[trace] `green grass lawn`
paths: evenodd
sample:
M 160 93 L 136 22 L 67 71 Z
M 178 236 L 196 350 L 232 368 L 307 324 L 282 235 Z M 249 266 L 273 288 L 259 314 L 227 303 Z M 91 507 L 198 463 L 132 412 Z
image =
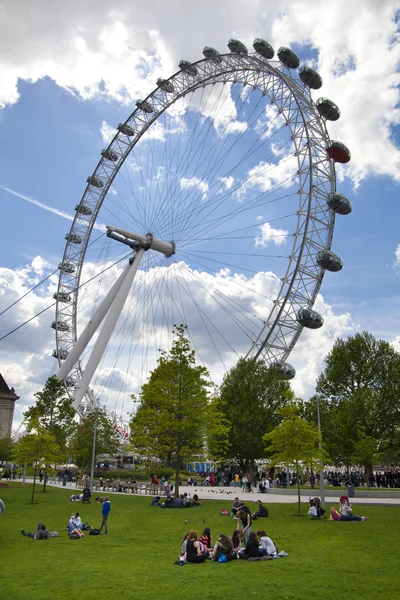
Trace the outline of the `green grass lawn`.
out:
M 0 518 L 0 561 L 1 569 L 0 592 L 3 599 L 51 600 L 98 598 L 121 600 L 127 598 L 169 600 L 251 598 L 303 600 L 400 598 L 400 581 L 396 575 L 400 551 L 400 510 L 396 507 L 365 507 L 368 522 L 334 522 L 295 517 L 297 505 L 270 504 L 270 518 L 254 522 L 253 530 L 260 527 L 266 530 L 280 549 L 289 553 L 286 558 L 264 562 L 233 561 L 227 564 L 208 563 L 180 567 L 173 564 L 179 555 L 183 536 L 191 527 L 201 532 L 205 524 L 210 527 L 215 541 L 219 532 L 232 533 L 236 523 L 232 518 L 219 515 L 223 508 L 230 509 L 231 501 L 214 500 L 204 501 L 201 507 L 181 510 L 164 510 L 150 506 L 150 497 L 110 495 L 112 509 L 109 519 L 109 536 L 86 536 L 81 540 L 70 540 L 64 531 L 71 512 L 78 510 L 84 520 L 99 528 L 101 506 L 94 502 L 85 506 L 67 501 L 71 490 L 51 488 L 44 494 L 38 491 L 35 505 L 30 504 L 31 487 L 11 483 L 8 488 L 0 488 L 0 496 L 6 504 L 6 510 Z M 40 520 L 51 530 L 59 531 L 61 538 L 38 541 L 22 536 L 19 530 L 34 531 Z M 249 502 L 249 509 L 255 508 L 255 503 Z M 305 515 L 308 507 L 305 503 L 303 509 Z

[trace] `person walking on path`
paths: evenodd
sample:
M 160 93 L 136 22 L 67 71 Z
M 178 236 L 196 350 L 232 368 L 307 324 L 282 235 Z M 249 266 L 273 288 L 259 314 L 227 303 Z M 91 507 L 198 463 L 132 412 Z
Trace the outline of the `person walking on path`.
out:
M 111 510 L 111 504 L 107 497 L 106 496 L 102 505 L 102 522 L 99 531 L 101 534 L 104 526 L 105 532 L 103 533 L 108 534 L 108 517 Z

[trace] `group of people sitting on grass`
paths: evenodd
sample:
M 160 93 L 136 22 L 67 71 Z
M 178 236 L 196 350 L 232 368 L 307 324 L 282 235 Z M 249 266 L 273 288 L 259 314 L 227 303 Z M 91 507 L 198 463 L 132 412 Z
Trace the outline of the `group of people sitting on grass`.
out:
M 152 499 L 151 506 L 158 506 L 162 508 L 186 508 L 200 506 L 198 495 L 196 494 L 193 495 L 192 499 L 189 499 L 188 495 L 189 494 L 185 493 L 175 497 L 168 496 L 165 501 L 161 501 L 161 496 L 156 496 Z
M 200 538 L 195 530 L 191 530 L 186 534 L 182 544 L 181 555 L 177 563 L 181 565 L 188 563 L 201 563 L 208 559 L 220 562 L 227 562 L 234 559 L 241 559 L 250 561 L 261 560 L 270 560 L 279 556 L 277 547 L 264 530 L 258 530 L 256 533 L 250 530 L 247 536 L 247 541 L 244 543 L 245 537 L 242 530 L 236 528 L 231 537 L 221 532 L 214 546 L 213 547 L 211 532 L 210 528 L 205 528 Z

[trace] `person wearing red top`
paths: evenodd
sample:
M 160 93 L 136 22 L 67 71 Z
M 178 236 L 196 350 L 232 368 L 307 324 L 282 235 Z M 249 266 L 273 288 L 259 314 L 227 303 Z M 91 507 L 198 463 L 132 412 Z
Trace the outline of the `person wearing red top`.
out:
M 153 475 L 151 482 L 151 483 L 155 485 L 159 485 L 159 482 L 156 475 Z
M 212 550 L 212 539 L 211 532 L 210 528 L 206 527 L 203 532 L 199 539 L 199 541 L 203 544 L 205 551 L 211 552 Z

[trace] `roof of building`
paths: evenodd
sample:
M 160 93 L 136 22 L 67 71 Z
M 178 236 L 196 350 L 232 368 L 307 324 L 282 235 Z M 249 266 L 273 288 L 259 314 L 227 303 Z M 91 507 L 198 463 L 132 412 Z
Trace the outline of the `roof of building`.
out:
M 0 394 L 5 394 L 10 395 L 16 398 L 17 398 L 14 388 L 9 388 L 1 373 L 0 374 Z

